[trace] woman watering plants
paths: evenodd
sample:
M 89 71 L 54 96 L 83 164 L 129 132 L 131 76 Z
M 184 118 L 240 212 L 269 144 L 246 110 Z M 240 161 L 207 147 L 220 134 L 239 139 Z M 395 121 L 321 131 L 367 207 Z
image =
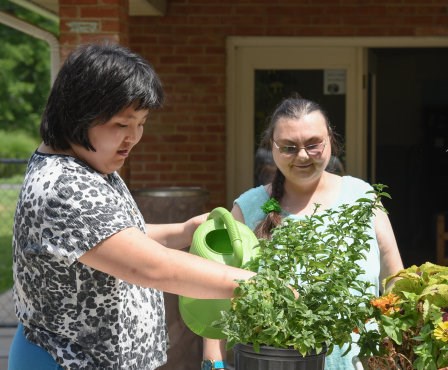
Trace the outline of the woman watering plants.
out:
M 10 350 L 9 370 L 46 369 L 154 369 L 166 363 L 167 334 L 162 291 L 198 298 L 230 298 L 237 285 L 235 279 L 249 279 L 254 273 L 206 260 L 177 250 L 190 245 L 193 233 L 206 217 L 201 215 L 179 224 L 147 225 L 124 182 L 117 173 L 134 147 L 140 140 L 151 109 L 160 107 L 163 97 L 161 82 L 151 66 L 141 57 L 118 45 L 85 45 L 68 56 L 57 77 L 49 97 L 40 128 L 43 141 L 30 160 L 17 206 L 14 225 L 14 296 L 19 325 Z
M 341 176 L 325 171 L 332 155 L 338 155 L 339 146 L 332 128 L 325 113 L 317 103 L 301 98 L 288 98 L 281 102 L 274 112 L 262 140 L 261 146 L 271 150 L 277 169 L 272 183 L 250 189 L 235 200 L 232 212 L 235 218 L 252 228 L 259 238 L 269 238 L 273 228 L 281 223 L 284 217 L 300 218 L 311 215 L 315 210 L 315 205 L 320 204 L 319 211 L 338 207 L 343 204 L 352 204 L 361 198 L 366 196 L 366 192 L 373 189 L 368 183 L 350 176 Z M 371 293 L 378 295 L 380 282 L 383 278 L 400 270 L 403 266 L 389 218 L 384 211 L 377 211 L 373 223 L 374 227 L 371 233 L 370 250 L 365 260 L 359 262 L 366 273 L 361 277 L 372 284 Z M 343 357 L 344 349 L 336 347 L 327 358 L 325 368 L 329 370 L 344 370 L 352 368 L 352 357 L 357 353 L 356 348 Z M 203 360 L 214 360 L 221 364 L 226 354 L 224 341 L 204 339 Z M 225 364 L 216 368 L 225 368 Z

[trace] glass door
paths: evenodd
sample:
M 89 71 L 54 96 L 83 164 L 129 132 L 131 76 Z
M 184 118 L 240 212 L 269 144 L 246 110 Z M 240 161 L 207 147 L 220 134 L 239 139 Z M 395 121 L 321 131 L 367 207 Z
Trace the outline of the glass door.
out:
M 275 107 L 283 98 L 296 94 L 319 103 L 327 112 L 332 124 L 344 140 L 345 155 L 342 159 L 348 174 L 365 178 L 366 136 L 362 117 L 364 100 L 360 62 L 362 58 L 362 49 L 354 47 L 311 47 L 297 46 L 229 45 L 229 63 L 227 145 L 227 195 L 229 208 L 236 196 L 255 185 L 257 178 L 254 169 L 256 152 L 262 131 Z
M 339 134 L 341 138 L 345 143 L 346 101 L 346 73 L 345 69 L 337 70 L 327 70 L 318 69 L 314 70 L 255 70 L 254 119 L 254 186 L 270 182 L 275 166 L 273 162 L 271 152 L 259 147 L 262 134 L 268 124 L 271 115 L 278 103 L 286 97 L 299 96 L 317 102 L 327 113 L 335 132 Z M 338 159 L 345 169 L 345 154 Z

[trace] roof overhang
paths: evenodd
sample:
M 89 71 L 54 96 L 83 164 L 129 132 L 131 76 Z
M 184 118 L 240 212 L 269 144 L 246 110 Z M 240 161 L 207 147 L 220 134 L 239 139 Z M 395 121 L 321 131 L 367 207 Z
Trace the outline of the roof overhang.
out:
M 163 16 L 166 11 L 166 0 L 129 0 L 129 16 Z M 51 19 L 58 20 L 59 6 L 59 0 L 9 0 L 12 2 L 34 12 Z

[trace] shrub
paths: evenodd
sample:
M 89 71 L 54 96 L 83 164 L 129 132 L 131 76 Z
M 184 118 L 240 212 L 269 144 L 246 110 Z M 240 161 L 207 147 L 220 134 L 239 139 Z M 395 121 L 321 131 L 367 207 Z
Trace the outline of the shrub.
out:
M 0 159 L 16 159 L 27 160 L 38 146 L 38 141 L 25 133 L 20 131 L 6 131 L 0 130 Z M 22 175 L 24 170 L 22 166 L 15 166 L 8 164 L 0 163 L 0 178 L 8 178 L 17 175 Z

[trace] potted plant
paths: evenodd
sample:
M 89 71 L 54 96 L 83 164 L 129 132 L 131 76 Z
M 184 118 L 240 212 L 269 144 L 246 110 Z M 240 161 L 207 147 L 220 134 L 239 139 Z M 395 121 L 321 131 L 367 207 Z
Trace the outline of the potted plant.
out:
M 382 296 L 371 301 L 372 313 L 372 320 L 365 325 L 360 331 L 360 356 L 364 369 L 410 369 L 425 370 L 448 369 L 448 267 L 436 265 L 428 262 L 418 266 L 414 266 L 404 269 L 396 274 L 387 278 L 384 283 L 393 279 L 397 279 L 393 287 Z M 372 321 L 375 325 L 372 330 Z
M 383 185 L 376 185 L 370 196 L 360 199 L 354 204 L 320 212 L 317 204 L 313 214 L 297 221 L 288 217 L 273 231 L 271 239 L 259 239 L 259 253 L 246 267 L 259 273 L 249 281 L 240 281 L 229 311 L 223 313 L 219 324 L 227 338 L 228 347 L 234 347 L 236 369 L 324 369 L 325 355 L 330 353 L 335 345 L 353 344 L 353 329 L 362 326 L 371 313 L 370 300 L 374 296 L 365 293 L 370 284 L 358 278 L 363 272 L 357 262 L 364 258 L 371 238 L 367 231 L 371 227 L 374 210 L 381 208 L 380 197 L 389 195 L 382 191 Z M 282 361 L 290 362 L 312 361 L 313 365 L 286 365 Z M 298 298 L 294 297 L 293 289 L 299 294 Z M 272 361 L 277 362 L 271 366 Z

